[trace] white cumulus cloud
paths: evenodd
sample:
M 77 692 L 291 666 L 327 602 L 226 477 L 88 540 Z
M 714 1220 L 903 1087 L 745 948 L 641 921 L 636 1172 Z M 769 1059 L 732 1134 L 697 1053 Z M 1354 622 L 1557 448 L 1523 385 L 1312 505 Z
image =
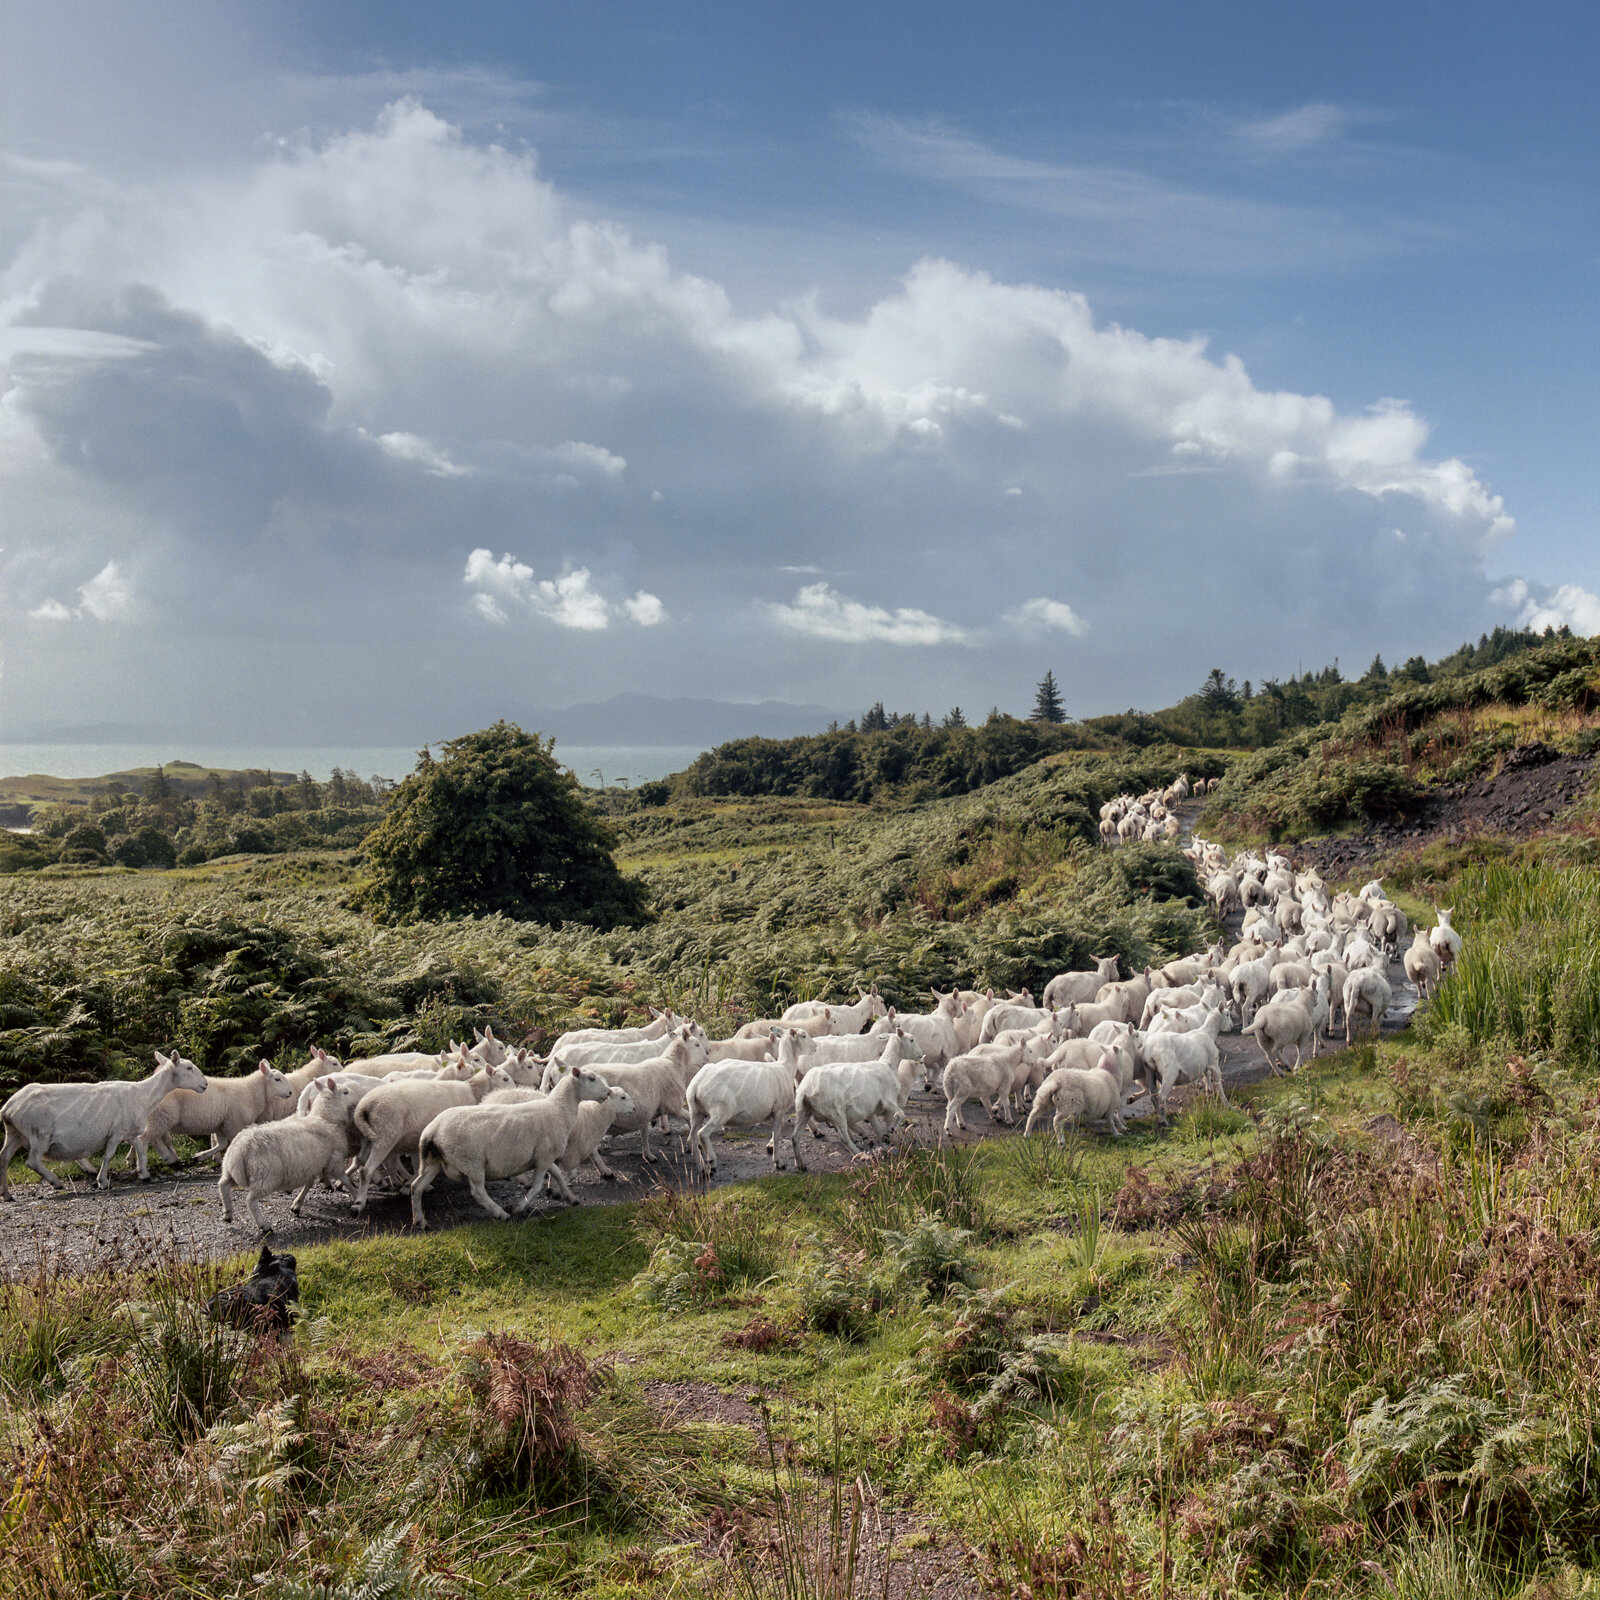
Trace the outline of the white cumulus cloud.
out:
M 506 624 L 513 612 L 522 612 L 575 631 L 605 630 L 619 612 L 640 626 L 655 626 L 665 619 L 666 611 L 658 597 L 642 590 L 615 607 L 595 588 L 588 567 L 576 567 L 553 579 L 538 579 L 532 567 L 508 553 L 496 559 L 487 547 L 472 550 L 464 571 L 464 582 L 471 591 L 470 602 L 478 614 L 494 624 Z
M 631 619 L 640 626 L 651 627 L 660 624 L 666 617 L 665 607 L 658 597 L 642 589 L 623 603 L 623 608 Z
M 1015 626 L 1027 629 L 1049 629 L 1062 631 L 1080 637 L 1088 631 L 1088 623 L 1066 603 L 1048 597 L 1038 597 L 1029 600 L 1007 614 L 1005 620 Z
M 1518 626 L 1542 631 L 1547 628 L 1570 627 L 1574 633 L 1588 638 L 1600 633 L 1600 597 L 1574 584 L 1565 584 L 1553 587 L 1515 577 L 1502 585 L 1492 597 L 1495 602 L 1513 611 Z
M 29 612 L 31 619 L 50 622 L 66 622 L 76 620 L 107 622 L 126 620 L 134 611 L 134 594 L 132 582 L 115 560 L 109 560 L 103 568 L 77 590 L 78 604 L 71 608 L 55 598 L 48 598 Z
M 819 583 L 802 587 L 792 603 L 768 603 L 767 608 L 779 625 L 792 632 L 833 642 L 850 643 L 878 642 L 904 646 L 922 646 L 967 642 L 966 630 L 914 607 L 890 609 L 861 603 L 836 593 L 827 583 Z
M 426 439 L 414 433 L 398 431 L 379 435 L 376 441 L 385 454 L 394 459 L 418 465 L 431 476 L 446 478 L 466 477 L 470 470 L 452 460 L 449 455 Z

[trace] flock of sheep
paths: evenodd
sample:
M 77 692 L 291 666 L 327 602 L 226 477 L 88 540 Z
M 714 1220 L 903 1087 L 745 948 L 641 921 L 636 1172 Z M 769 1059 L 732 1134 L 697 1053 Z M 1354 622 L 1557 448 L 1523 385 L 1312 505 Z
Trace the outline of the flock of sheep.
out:
M 114 1152 L 131 1144 L 140 1179 L 148 1178 L 148 1150 L 175 1161 L 172 1136 L 210 1137 L 225 1221 L 239 1192 L 263 1235 L 272 1231 L 259 1203 L 269 1195 L 295 1191 L 294 1213 L 317 1181 L 345 1190 L 358 1214 L 379 1180 L 409 1187 L 414 1225 L 425 1228 L 424 1197 L 441 1176 L 465 1180 L 478 1204 L 495 1219 L 525 1215 L 545 1191 L 573 1203 L 570 1179 L 583 1163 L 613 1179 L 603 1153 L 608 1141 L 637 1132 L 644 1160 L 652 1161 L 651 1132 L 686 1123 L 685 1147 L 702 1173 L 717 1171 L 716 1140 L 728 1129 L 769 1128 L 773 1169 L 782 1168 L 784 1136 L 803 1170 L 801 1127 L 833 1129 L 853 1156 L 859 1138 L 888 1140 L 905 1120 L 908 1096 L 938 1074 L 948 1134 L 965 1127 L 962 1111 L 974 1099 L 1007 1124 L 1026 1106 L 1028 1134 L 1047 1116 L 1059 1142 L 1069 1126 L 1099 1125 L 1120 1135 L 1128 1105 L 1148 1093 L 1163 1124 L 1173 1088 L 1196 1082 L 1225 1100 L 1216 1038 L 1235 1026 L 1255 1038 L 1270 1069 L 1281 1072 L 1291 1045 L 1296 1069 L 1337 1020 L 1351 1043 L 1360 1027 L 1376 1031 L 1393 998 L 1387 966 L 1395 956 L 1424 997 L 1459 956 L 1462 942 L 1442 910 L 1436 928 L 1414 930 L 1375 880 L 1356 894 L 1330 894 L 1315 871 L 1296 873 L 1282 854 L 1237 856 L 1197 837 L 1186 846 L 1220 919 L 1242 909 L 1241 939 L 1120 979 L 1116 957 L 1050 979 L 1036 1005 L 1030 992 L 932 991 L 933 1008 L 919 1015 L 895 1011 L 872 986 L 848 1004 L 807 1001 L 713 1041 L 698 1023 L 661 1010 L 644 1027 L 569 1031 L 541 1058 L 508 1047 L 489 1030 L 439 1056 L 405 1051 L 343 1065 L 320 1050 L 287 1075 L 265 1063 L 241 1078 L 208 1078 L 174 1051 L 142 1082 L 24 1086 L 1 1107 L 0 1197 L 12 1199 L 7 1169 L 16 1151 L 55 1189 L 66 1187 L 44 1161 L 75 1160 L 105 1189 Z M 1116 799 L 1103 808 L 1101 831 L 1110 840 L 1168 836 L 1190 785 L 1183 778 L 1162 793 Z M 488 1182 L 518 1178 L 527 1191 L 510 1214 L 487 1191 Z

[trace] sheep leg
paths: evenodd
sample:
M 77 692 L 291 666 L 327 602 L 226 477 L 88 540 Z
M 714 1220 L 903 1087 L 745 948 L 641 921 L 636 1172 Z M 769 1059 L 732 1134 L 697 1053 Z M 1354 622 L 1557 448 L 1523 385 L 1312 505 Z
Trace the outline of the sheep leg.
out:
M 93 1174 L 98 1170 L 97 1165 L 92 1159 L 85 1157 L 78 1157 L 77 1164 L 84 1173 Z
M 784 1169 L 778 1153 L 781 1141 L 782 1127 L 785 1115 L 785 1106 L 780 1102 L 774 1111 L 771 1136 L 768 1148 L 772 1155 L 774 1172 Z
M 443 1163 L 424 1158 L 417 1176 L 411 1186 L 412 1223 L 419 1229 L 426 1228 L 427 1224 L 422 1205 L 422 1196 L 431 1185 L 442 1169 Z M 487 1194 L 483 1187 L 481 1178 L 473 1178 L 471 1182 L 474 1196 L 484 1207 L 501 1220 L 505 1219 L 505 1214 Z
M 113 1158 L 121 1140 L 114 1136 L 105 1148 L 96 1181 L 96 1187 L 103 1190 L 110 1188 L 109 1171 Z
M 290 1212 L 298 1217 L 302 1204 L 318 1179 L 314 1178 L 305 1183 L 296 1196 L 290 1207 Z M 327 1183 L 327 1173 L 320 1175 L 323 1181 Z
M 225 1175 L 219 1179 L 218 1188 L 223 1210 L 224 1222 L 231 1222 L 233 1218 L 232 1192 L 236 1186 L 233 1180 Z
M 861 1152 L 851 1139 L 846 1115 L 842 1111 L 832 1124 L 838 1130 L 845 1145 L 852 1156 L 859 1156 Z
M 364 1164 L 358 1166 L 356 1173 L 356 1194 L 351 1205 L 352 1213 L 360 1213 L 365 1209 L 371 1184 L 379 1169 L 388 1158 L 397 1141 L 392 1139 L 381 1147 L 374 1141 L 368 1146 Z
M 252 1189 L 245 1189 L 245 1196 L 246 1205 L 262 1236 L 270 1235 L 274 1231 L 269 1221 L 265 1218 L 260 1209 L 259 1203 Z
M 138 1134 L 133 1141 L 133 1154 L 135 1158 L 139 1181 L 144 1182 L 150 1181 L 150 1174 L 148 1164 L 148 1147 L 142 1135 Z
M 790 1140 L 795 1160 L 797 1170 L 802 1171 L 808 1170 L 802 1156 L 799 1137 L 801 1124 L 807 1113 L 798 1103 L 795 1109 L 794 1122 L 791 1132 Z

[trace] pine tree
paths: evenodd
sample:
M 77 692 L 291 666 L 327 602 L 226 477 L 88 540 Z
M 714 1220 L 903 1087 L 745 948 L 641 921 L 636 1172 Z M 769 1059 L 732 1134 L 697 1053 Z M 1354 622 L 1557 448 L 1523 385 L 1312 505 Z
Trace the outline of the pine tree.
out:
M 1037 686 L 1035 706 L 1029 716 L 1030 721 L 1048 724 L 1060 724 L 1066 721 L 1063 703 L 1052 670 L 1048 670 Z
M 889 728 L 890 722 L 882 701 L 875 703 L 861 719 L 861 731 L 879 731 Z
M 959 729 L 968 727 L 967 720 L 962 709 L 959 705 L 955 705 L 945 716 L 942 723 L 943 728 Z

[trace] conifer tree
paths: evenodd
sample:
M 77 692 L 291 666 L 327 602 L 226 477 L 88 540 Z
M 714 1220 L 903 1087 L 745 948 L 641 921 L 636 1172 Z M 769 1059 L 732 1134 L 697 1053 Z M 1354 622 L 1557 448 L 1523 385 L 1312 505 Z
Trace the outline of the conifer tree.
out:
M 1035 705 L 1028 720 L 1048 724 L 1060 724 L 1066 721 L 1064 707 L 1052 670 L 1048 670 L 1037 686 Z

